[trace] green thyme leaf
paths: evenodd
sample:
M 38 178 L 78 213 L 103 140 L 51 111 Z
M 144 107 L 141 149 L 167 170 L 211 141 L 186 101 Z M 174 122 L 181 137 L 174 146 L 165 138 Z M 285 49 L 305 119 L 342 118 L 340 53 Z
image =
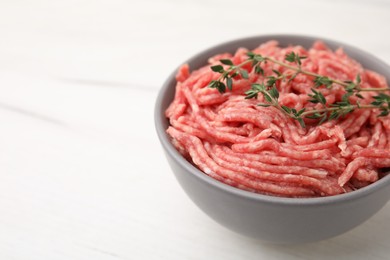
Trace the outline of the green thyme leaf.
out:
M 314 112 L 314 113 L 310 115 L 306 115 L 305 117 L 311 119 L 317 119 L 323 116 L 319 113 L 318 112 Z
M 352 91 L 356 88 L 356 84 L 352 82 L 348 84 L 345 89 L 347 92 L 354 92 Z
M 217 90 L 221 93 L 225 93 L 226 91 L 226 87 L 224 83 L 219 81 L 218 82 L 216 86 Z
M 360 84 L 361 83 L 361 79 L 360 74 L 357 74 L 355 81 L 356 81 L 356 84 Z
M 264 70 L 258 65 L 256 65 L 255 68 L 255 72 L 256 74 L 260 74 L 264 76 Z
M 270 76 L 266 78 L 269 80 L 267 80 L 266 85 L 267 87 L 271 87 L 272 86 L 276 83 L 277 80 L 278 79 L 273 76 Z
M 336 111 L 332 111 L 329 116 L 328 119 L 329 120 L 338 119 L 340 117 L 340 113 L 339 112 L 335 110 Z
M 211 70 L 215 72 L 222 73 L 224 72 L 224 69 L 222 65 L 213 65 L 215 66 L 211 66 Z
M 282 75 L 281 72 L 280 72 L 277 70 L 272 69 L 273 72 L 279 77 Z
M 269 91 L 270 94 L 272 98 L 277 99 L 279 98 L 279 93 L 276 87 L 274 85 Z
M 357 93 L 354 95 L 361 99 L 365 99 L 364 98 L 361 94 Z
M 261 62 L 265 61 L 264 57 L 260 56 L 262 55 L 257 54 L 252 58 L 256 61 Z
M 297 112 L 297 116 L 301 116 L 305 111 L 307 109 L 303 108 Z
M 232 61 L 229 59 L 221 59 L 220 62 L 225 65 L 230 65 L 230 66 L 234 65 Z
M 349 92 L 345 93 L 342 97 L 342 101 L 347 103 L 350 104 L 349 99 L 353 94 L 352 92 Z
M 216 87 L 218 83 L 218 81 L 214 80 L 213 80 L 209 83 L 208 87 L 211 88 L 216 88 Z
M 289 61 L 290 62 L 295 62 L 296 58 L 296 54 L 293 52 L 291 52 L 285 55 L 285 60 Z
M 318 122 L 318 125 L 320 125 L 326 121 L 327 119 L 327 115 L 328 114 L 324 113 L 323 112 L 321 120 Z
M 325 105 L 326 103 L 326 99 L 321 92 L 317 91 L 316 90 L 312 88 L 311 91 L 312 89 L 313 94 L 308 94 L 308 96 L 312 98 L 308 100 L 308 101 L 312 103 L 322 103 L 320 104 Z
M 331 87 L 331 86 L 333 82 L 329 77 L 325 76 L 319 76 L 315 78 L 314 81 L 316 87 L 319 87 L 323 85 L 327 87 L 327 88 Z
M 260 103 L 256 105 L 264 107 L 269 107 L 272 105 L 268 104 Z
M 304 122 L 303 118 L 299 117 L 297 118 L 296 118 L 300 124 L 302 128 L 306 128 L 305 122 Z
M 272 103 L 273 99 L 272 99 L 271 95 L 266 92 L 263 92 L 263 95 L 266 101 L 270 103 Z
M 370 103 L 372 104 L 370 105 L 379 106 L 383 104 L 383 101 L 380 100 L 376 100 Z
M 300 56 L 294 52 L 291 52 L 285 55 L 285 60 L 287 60 L 287 61 L 296 63 L 299 66 L 301 66 L 302 62 L 301 61 L 302 59 L 306 59 L 308 57 L 302 56 Z
M 256 98 L 258 97 L 258 93 L 257 91 L 249 90 L 245 92 L 246 96 L 245 99 L 249 99 Z
M 252 52 L 247 52 L 246 55 L 247 55 L 249 59 L 253 59 L 256 54 Z
M 288 107 L 284 105 L 281 105 L 281 108 L 288 114 L 292 113 L 291 112 L 291 108 Z
M 382 110 L 382 112 L 377 116 L 382 117 L 389 115 L 390 112 L 389 109 L 384 109 L 386 110 Z
M 228 77 L 226 80 L 226 84 L 228 89 L 231 91 L 232 91 L 233 82 L 232 78 Z
M 242 78 L 247 79 L 249 78 L 248 72 L 245 70 L 241 70 L 240 73 L 242 77 Z
M 252 90 L 255 90 L 259 92 L 264 91 L 266 90 L 264 89 L 266 89 L 264 85 L 262 84 L 254 83 L 256 84 L 252 84 L 251 86 Z

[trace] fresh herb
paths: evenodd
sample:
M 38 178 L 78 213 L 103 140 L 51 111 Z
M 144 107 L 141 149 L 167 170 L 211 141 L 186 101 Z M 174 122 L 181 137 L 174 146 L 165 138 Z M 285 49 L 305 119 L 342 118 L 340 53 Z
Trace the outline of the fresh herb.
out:
M 221 59 L 220 61 L 223 65 L 227 65 L 229 67 L 226 69 L 221 65 L 215 65 L 210 67 L 212 71 L 216 72 L 221 74 L 219 78 L 217 80 L 213 80 L 209 83 L 208 87 L 212 88 L 216 88 L 220 93 L 224 93 L 227 89 L 232 90 L 233 86 L 233 78 L 234 78 L 239 75 L 244 79 L 248 79 L 249 77 L 249 72 L 244 69 L 242 69 L 243 66 L 247 64 L 252 62 L 253 64 L 252 58 L 249 58 L 249 59 L 238 65 L 234 65 L 232 61 L 229 59 Z
M 326 100 L 322 93 L 312 88 L 312 90 L 311 88 L 313 94 L 308 94 L 308 95 L 311 99 L 308 100 L 309 102 L 317 104 L 315 103 L 322 103 L 320 104 L 324 105 L 326 104 Z
M 291 51 L 285 57 L 285 61 L 290 63 L 283 62 L 267 56 L 263 56 L 252 52 L 247 52 L 248 59 L 236 66 L 230 59 L 224 59 L 220 60 L 222 65 L 217 65 L 211 66 L 211 70 L 221 74 L 219 78 L 210 82 L 208 86 L 211 88 L 215 88 L 221 93 L 226 92 L 226 89 L 232 90 L 233 86 L 233 79 L 239 75 L 244 79 L 249 79 L 249 72 L 242 67 L 250 63 L 254 73 L 264 75 L 264 69 L 260 66 L 266 62 L 271 62 L 295 71 L 293 74 L 283 74 L 276 70 L 272 70 L 276 75 L 270 75 L 266 77 L 265 83 L 258 83 L 252 84 L 251 89 L 246 92 L 246 99 L 258 98 L 259 93 L 263 95 L 265 103 L 260 103 L 259 106 L 268 107 L 272 106 L 278 109 L 290 117 L 298 121 L 302 127 L 305 127 L 304 118 L 317 120 L 319 125 L 328 120 L 334 120 L 343 117 L 357 109 L 379 109 L 379 117 L 390 115 L 390 96 L 382 92 L 390 90 L 389 88 L 361 88 L 361 76 L 358 74 L 354 81 L 342 81 L 301 69 L 302 60 L 308 58 Z M 304 108 L 299 110 L 278 104 L 279 92 L 276 85 L 279 81 L 288 79 L 290 82 L 301 73 L 313 77 L 314 88 L 311 89 L 312 92 L 308 94 L 308 101 L 315 104 L 321 104 L 323 108 L 307 110 Z M 334 83 L 345 88 L 345 92 L 340 101 L 334 103 L 328 104 L 326 99 L 319 89 L 322 86 L 331 89 Z M 360 92 L 370 91 L 379 92 L 378 95 L 373 97 L 373 101 L 368 105 L 362 105 L 358 102 L 352 104 L 350 100 L 350 96 L 355 96 L 360 99 L 365 99 Z M 223 65 L 228 66 L 226 69 Z

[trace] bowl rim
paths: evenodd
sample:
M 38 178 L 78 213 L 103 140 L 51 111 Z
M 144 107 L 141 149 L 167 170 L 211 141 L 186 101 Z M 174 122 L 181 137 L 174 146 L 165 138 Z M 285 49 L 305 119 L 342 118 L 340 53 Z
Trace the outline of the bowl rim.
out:
M 222 191 L 243 198 L 271 204 L 281 204 L 289 206 L 306 206 L 334 204 L 339 204 L 348 201 L 357 200 L 360 198 L 365 197 L 382 189 L 390 185 L 390 174 L 379 180 L 365 187 L 351 192 L 330 196 L 310 198 L 297 198 L 281 197 L 256 193 L 240 189 L 221 182 L 209 176 L 185 159 L 172 144 L 164 126 L 164 120 L 166 120 L 164 113 L 166 108 L 162 107 L 165 99 L 170 88 L 174 88 L 176 84 L 175 76 L 181 65 L 172 72 L 165 81 L 160 89 L 155 103 L 154 116 L 155 129 L 161 144 L 168 155 L 175 160 L 178 164 L 195 177 L 209 185 Z M 235 39 L 217 44 L 203 50 L 193 55 L 181 64 L 189 63 L 210 52 L 216 52 L 213 54 L 218 54 L 218 49 L 239 43 L 248 41 L 259 40 L 259 44 L 266 39 L 270 40 L 273 39 L 277 40 L 281 38 L 293 38 L 301 40 L 308 40 L 313 42 L 317 40 L 321 40 L 327 44 L 331 43 L 336 46 L 340 46 L 347 51 L 350 50 L 361 54 L 370 59 L 390 70 L 390 66 L 373 55 L 356 47 L 334 40 L 322 37 L 294 34 L 266 34 L 262 35 L 252 36 Z M 384 76 L 389 80 L 390 73 Z

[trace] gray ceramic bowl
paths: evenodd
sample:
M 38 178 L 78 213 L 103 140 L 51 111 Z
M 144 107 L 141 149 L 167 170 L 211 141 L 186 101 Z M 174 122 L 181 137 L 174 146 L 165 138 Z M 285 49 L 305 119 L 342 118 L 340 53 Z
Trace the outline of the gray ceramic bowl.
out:
M 390 198 L 390 175 L 386 176 L 372 185 L 350 193 L 335 196 L 319 198 L 284 198 L 262 195 L 240 190 L 217 181 L 206 175 L 187 161 L 179 154 L 171 143 L 165 131 L 168 126 L 168 122 L 164 115 L 165 110 L 174 97 L 175 85 L 175 70 L 163 85 L 156 102 L 155 111 L 155 124 L 158 135 L 169 163 L 178 181 L 184 190 L 197 206 L 213 219 L 224 226 L 239 233 L 265 241 L 275 243 L 300 243 L 311 242 L 326 239 L 343 233 L 357 226 L 372 216 L 384 206 Z M 240 39 L 222 44 L 208 49 L 187 60 L 191 68 L 198 68 L 205 65 L 209 57 L 218 53 L 233 52 L 239 47 L 254 48 L 266 41 L 273 39 L 278 40 L 282 47 L 289 44 L 300 45 L 309 48 L 318 38 L 294 35 L 266 35 L 256 37 Z M 322 39 L 332 49 L 342 46 L 348 55 L 362 63 L 364 67 L 378 72 L 390 79 L 390 67 L 370 54 L 350 46 L 332 40 Z

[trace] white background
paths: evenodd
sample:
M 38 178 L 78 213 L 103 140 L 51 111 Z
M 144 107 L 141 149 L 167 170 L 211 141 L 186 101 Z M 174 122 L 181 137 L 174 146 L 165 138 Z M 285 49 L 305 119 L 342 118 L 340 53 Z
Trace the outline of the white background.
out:
M 274 1 L 182 0 L 153 1 L 149 0 L 86 0 L 48 1 L 1 0 L 0 5 L 0 259 L 111 259 L 390 259 L 390 203 L 365 224 L 339 237 L 313 244 L 290 246 L 269 245 L 236 234 L 218 225 L 195 206 L 180 188 L 169 168 L 155 133 L 153 121 L 153 108 L 158 91 L 167 76 L 187 58 L 208 47 L 235 38 L 271 33 L 296 33 L 331 38 L 363 49 L 390 63 L 390 0 L 316 0 Z

